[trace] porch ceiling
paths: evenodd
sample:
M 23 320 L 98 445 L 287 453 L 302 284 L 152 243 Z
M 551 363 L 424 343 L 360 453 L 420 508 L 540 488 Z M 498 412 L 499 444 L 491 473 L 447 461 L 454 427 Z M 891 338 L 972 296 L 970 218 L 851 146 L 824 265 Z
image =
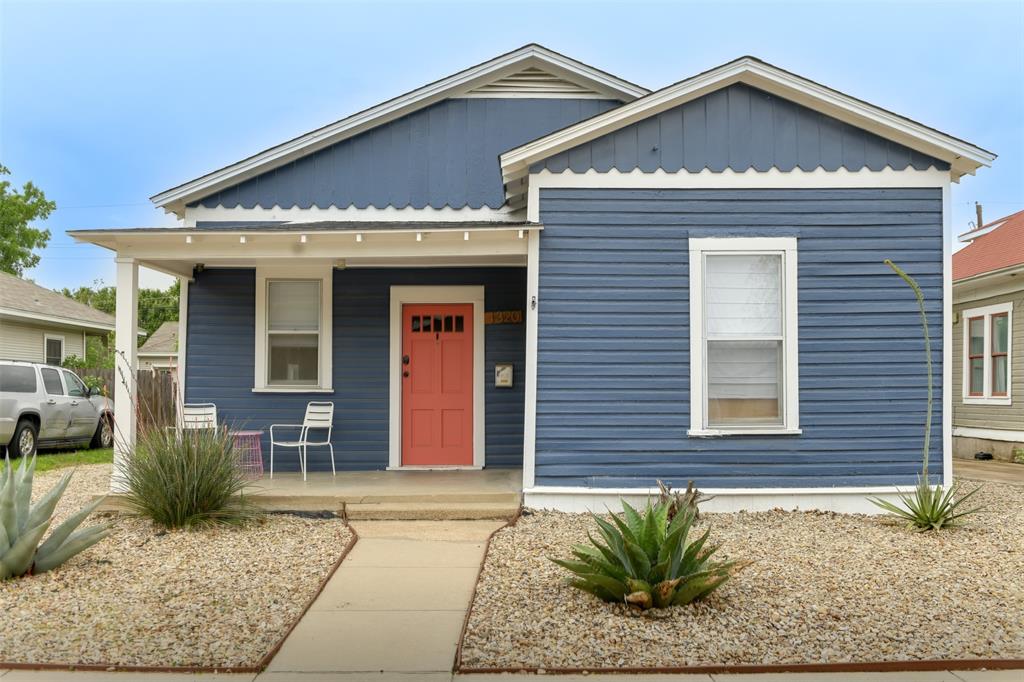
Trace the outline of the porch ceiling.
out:
M 337 267 L 419 267 L 489 265 L 526 266 L 528 233 L 542 229 L 537 223 L 469 224 L 447 223 L 412 224 L 350 223 L 328 222 L 324 223 L 295 223 L 271 226 L 255 226 L 148 228 L 126 228 L 70 231 L 70 235 L 78 241 L 97 245 L 115 251 L 119 257 L 132 258 L 142 265 L 173 275 L 191 278 L 194 267 L 253 267 L 260 264 L 294 262 L 329 261 Z

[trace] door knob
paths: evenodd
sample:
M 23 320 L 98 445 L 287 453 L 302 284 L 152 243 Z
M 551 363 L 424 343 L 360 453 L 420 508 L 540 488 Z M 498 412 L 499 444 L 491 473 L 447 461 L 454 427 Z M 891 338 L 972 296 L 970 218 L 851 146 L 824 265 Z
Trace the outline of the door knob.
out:
M 407 371 L 403 371 L 403 377 L 408 378 L 410 374 L 409 375 L 409 371 L 405 370 Z
M 402 364 L 407 366 L 410 362 L 410 356 L 408 355 L 403 355 L 402 358 Z

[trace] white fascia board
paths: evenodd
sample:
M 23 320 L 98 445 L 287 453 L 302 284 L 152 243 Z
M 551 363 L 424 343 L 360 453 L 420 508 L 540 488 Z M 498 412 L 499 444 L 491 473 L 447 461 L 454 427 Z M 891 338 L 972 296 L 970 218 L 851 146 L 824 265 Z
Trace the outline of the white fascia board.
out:
M 742 82 L 785 98 L 905 145 L 918 151 L 951 162 L 954 177 L 970 172 L 983 165 L 988 167 L 996 157 L 993 153 L 857 99 L 751 58 L 742 58 L 658 91 L 605 113 L 561 130 L 502 154 L 500 160 L 504 179 L 507 183 L 526 174 L 533 163 L 732 84 Z
M 157 206 L 181 216 L 187 202 L 267 171 L 335 143 L 423 108 L 460 92 L 464 92 L 480 85 L 486 80 L 503 76 L 529 65 L 547 66 L 556 69 L 627 100 L 647 95 L 647 90 L 537 45 L 528 45 L 519 49 L 437 81 L 271 148 L 235 163 L 153 196 L 150 200 Z
M 107 331 L 114 331 L 114 324 L 78 320 L 55 315 L 49 315 L 45 314 L 0 307 L 0 316 L 38 322 L 50 323 L 90 330 Z

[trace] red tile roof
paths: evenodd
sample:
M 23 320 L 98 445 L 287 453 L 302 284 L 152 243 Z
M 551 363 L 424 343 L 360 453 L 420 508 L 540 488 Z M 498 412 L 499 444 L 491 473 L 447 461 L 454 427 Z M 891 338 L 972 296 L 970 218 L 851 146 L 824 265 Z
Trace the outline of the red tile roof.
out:
M 974 239 L 968 246 L 953 254 L 953 280 L 956 281 L 993 271 L 999 270 L 1016 265 L 1024 264 L 1024 210 L 981 226 L 976 232 L 996 226 L 993 230 Z

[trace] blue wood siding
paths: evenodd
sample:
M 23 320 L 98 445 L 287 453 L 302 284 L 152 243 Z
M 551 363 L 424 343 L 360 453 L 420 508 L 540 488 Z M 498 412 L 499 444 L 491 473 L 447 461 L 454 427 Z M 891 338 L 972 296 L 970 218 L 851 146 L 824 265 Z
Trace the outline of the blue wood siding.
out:
M 894 170 L 935 168 L 949 170 L 948 164 L 823 114 L 744 84 L 734 84 L 534 164 L 532 172 L 544 168 L 558 173 L 568 168 L 578 174 L 592 168 L 604 173 L 613 168 L 625 172 L 640 168 L 644 173 L 657 170 L 698 172 L 706 168 L 719 173 L 726 169 L 767 171 L 773 167 L 786 172 L 797 168 L 807 171 L 820 167 L 832 172 L 841 167 L 854 171 L 867 167 L 875 172 L 889 166 Z
M 296 423 L 302 419 L 306 403 L 312 400 L 331 400 L 335 402 L 334 445 L 336 462 L 340 470 L 370 470 L 386 468 L 388 461 L 389 385 L 389 306 L 391 285 L 485 285 L 485 311 L 523 309 L 525 298 L 525 270 L 521 268 L 351 269 L 333 271 L 333 394 L 252 393 L 255 346 L 255 271 L 250 269 L 209 269 L 198 273 L 189 288 L 186 375 L 186 402 L 216 402 L 221 420 L 242 427 L 266 430 L 273 423 Z M 485 386 L 486 438 L 485 455 L 487 467 L 520 467 L 522 462 L 525 337 L 525 324 L 486 325 L 485 330 Z M 493 369 L 496 362 L 514 363 L 515 388 L 494 388 Z M 309 453 L 311 471 L 330 471 L 327 448 L 312 448 Z M 298 468 L 294 450 L 284 450 L 275 462 L 275 470 L 294 471 Z M 265 435 L 263 445 L 265 464 L 269 458 L 269 440 Z
M 528 99 L 471 98 L 445 100 L 304 157 L 189 204 L 207 207 L 334 207 L 457 208 L 501 207 L 504 203 L 504 190 L 498 159 L 500 153 L 619 105 L 619 101 L 588 99 Z
M 541 189 L 541 232 L 536 479 L 538 485 L 652 487 L 658 478 L 683 485 L 691 478 L 703 487 L 801 487 L 912 484 L 920 467 L 926 392 L 923 343 L 914 293 L 881 261 L 891 257 L 919 281 L 926 295 L 935 367 L 935 407 L 933 416 L 932 473 L 941 474 L 942 250 L 941 189 L 670 190 Z M 800 436 L 689 438 L 689 236 L 794 236 L 798 238 Z

